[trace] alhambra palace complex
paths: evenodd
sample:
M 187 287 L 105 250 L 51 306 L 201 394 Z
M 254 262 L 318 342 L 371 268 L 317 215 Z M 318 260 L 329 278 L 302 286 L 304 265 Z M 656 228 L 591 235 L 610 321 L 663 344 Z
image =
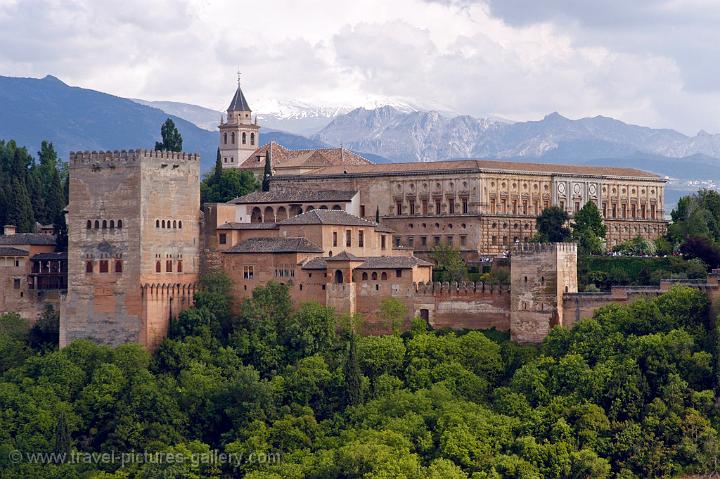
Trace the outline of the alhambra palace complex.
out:
M 137 342 L 154 349 L 167 333 L 170 318 L 191 305 L 200 274 L 221 267 L 232 280 L 236 303 L 270 280 L 287 284 L 294 302 L 316 301 L 343 313 L 360 313 L 366 333 L 383 333 L 388 327 L 376 317 L 382 299 L 393 296 L 406 304 L 411 316 L 421 317 L 434 327 L 509 329 L 515 341 L 540 342 L 554 325 L 570 325 L 608 302 L 626 302 L 641 294 L 659 294 L 668 284 L 652 289 L 617 288 L 606 294 L 577 293 L 577 252 L 574 244 L 536 244 L 529 241 L 535 230 L 535 218 L 546 206 L 557 205 L 572 215 L 588 201 L 596 202 L 606 222 L 608 247 L 637 236 L 653 239 L 665 234 L 663 178 L 635 169 L 538 164 L 482 160 L 463 160 L 426 163 L 375 164 L 343 148 L 291 151 L 274 142 L 260 147 L 260 130 L 239 85 L 220 127 L 220 148 L 223 167 L 250 170 L 261 178 L 267 160 L 273 168 L 269 191 L 255 192 L 226 203 L 200 205 L 200 163 L 198 155 L 160 151 L 80 152 L 70 154 L 69 244 L 68 253 L 54 253 L 54 238 L 46 233 L 15 234 L 9 225 L 0 239 L 0 312 L 15 311 L 32 320 L 47 302 L 61 308 L 60 346 L 82 337 L 109 344 Z M 459 249 L 468 263 L 483 264 L 510 251 L 511 286 L 479 283 L 433 283 L 429 252 L 441 242 Z M 713 274 L 703 288 L 714 295 L 720 286 Z

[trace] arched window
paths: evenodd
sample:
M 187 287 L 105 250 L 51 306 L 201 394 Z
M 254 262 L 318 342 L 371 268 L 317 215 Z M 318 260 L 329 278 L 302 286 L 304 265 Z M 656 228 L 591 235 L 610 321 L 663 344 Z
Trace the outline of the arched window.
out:
M 227 133 L 224 133 L 224 144 L 227 144 Z
M 173 220 L 173 228 L 176 228 L 177 227 L 177 223 L 176 220 Z
M 363 272 L 362 275 L 362 280 L 364 281 L 368 280 L 368 276 L 367 272 Z
M 381 275 L 381 280 L 385 281 L 386 279 L 387 281 L 387 274 L 386 272 L 382 272 Z
M 113 229 L 114 229 L 115 225 L 114 220 L 110 220 L 109 225 L 110 228 Z
M 251 214 L 251 223 L 262 223 L 262 213 L 259 207 L 254 207 Z
M 275 217 L 273 208 L 269 206 L 265 208 L 263 215 L 264 222 L 269 223 L 271 223 L 275 221 Z
M 378 276 L 377 277 L 377 272 L 372 272 L 371 277 L 373 281 L 376 281 Z
M 91 220 L 88 220 L 87 223 L 86 227 L 87 229 L 91 229 L 92 225 L 92 224 Z
M 102 229 L 106 229 L 107 227 L 107 220 L 103 220 L 102 223 Z
M 117 228 L 119 229 L 123 229 L 121 228 L 123 227 L 122 220 L 118 220 L 117 224 Z
M 168 219 L 166 222 L 166 226 L 168 229 L 171 228 L 171 221 Z
M 122 273 L 123 269 L 123 265 L 121 260 L 116 260 L 115 263 L 115 272 L 118 273 Z
M 160 226 L 160 220 L 158 220 L 160 219 L 156 220 L 156 228 L 159 228 Z
M 242 134 L 242 144 L 246 144 L 246 134 L 244 131 Z
M 178 228 L 181 229 L 182 229 L 182 222 L 180 219 L 178 222 Z
M 162 220 L 162 227 L 164 230 L 165 226 L 165 220 Z
M 183 269 L 182 260 L 179 260 L 177 264 L 177 272 L 182 273 L 183 271 Z
M 341 210 L 341 209 L 340 205 L 333 205 L 332 210 Z
M 251 133 L 250 136 L 250 144 L 253 145 L 255 144 L 255 137 L 254 133 Z
M 155 267 L 156 273 L 160 273 L 161 271 L 161 263 L 160 261 L 156 261 L 156 269 Z
M 339 283 L 337 284 L 343 283 L 343 274 L 341 270 L 336 270 L 335 275 L 335 283 Z
M 98 220 L 95 220 L 94 224 L 94 228 L 99 230 L 100 224 Z
M 172 260 L 166 260 L 166 272 L 171 272 L 173 271 L 172 264 Z
M 87 261 L 86 264 L 86 273 L 92 273 L 93 271 L 93 262 L 91 261 Z
M 235 144 L 235 132 L 232 132 L 231 135 L 231 143 L 234 144 Z

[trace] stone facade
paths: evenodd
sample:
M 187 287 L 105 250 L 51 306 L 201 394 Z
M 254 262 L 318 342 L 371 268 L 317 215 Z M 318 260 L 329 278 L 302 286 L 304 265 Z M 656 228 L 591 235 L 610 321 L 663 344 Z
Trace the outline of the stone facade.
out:
M 69 238 L 68 252 L 69 276 L 67 296 L 61 305 L 60 345 L 64 346 L 75 339 L 85 338 L 112 345 L 128 342 L 137 342 L 153 349 L 166 334 L 170 317 L 191 304 L 199 269 L 199 156 L 181 153 L 139 150 L 117 152 L 96 152 L 70 153 L 70 196 L 68 210 Z
M 513 253 L 511 261 L 511 289 L 510 328 L 513 340 L 522 343 L 539 343 L 549 332 L 552 327 L 564 324 L 563 295 L 567 293 L 577 293 L 577 248 L 575 243 L 532 244 L 525 246 L 519 246 Z
M 378 210 L 383 222 L 396 230 L 396 243 L 412 248 L 420 255 L 428 254 L 437 243 L 445 242 L 459 248 L 468 259 L 507 252 L 517 244 L 527 244 L 536 231 L 536 216 L 546 207 L 559 206 L 572 215 L 589 201 L 595 202 L 601 212 L 608 227 L 607 242 L 610 247 L 638 235 L 651 239 L 662 236 L 666 230 L 663 201 L 665 180 L 655 175 L 628 168 L 611 168 L 505 162 L 485 160 L 459 160 L 437 162 L 334 167 L 322 168 L 302 175 L 277 175 L 272 178 L 271 189 L 300 188 L 310 183 L 317 187 L 359 191 L 360 216 L 372 218 Z

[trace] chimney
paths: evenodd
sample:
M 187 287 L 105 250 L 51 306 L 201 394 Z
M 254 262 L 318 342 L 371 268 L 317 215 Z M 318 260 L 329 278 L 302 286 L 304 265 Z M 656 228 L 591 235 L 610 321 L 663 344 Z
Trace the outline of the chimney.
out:
M 14 225 L 5 225 L 4 228 L 4 235 L 9 236 L 15 235 L 16 233 L 16 226 Z

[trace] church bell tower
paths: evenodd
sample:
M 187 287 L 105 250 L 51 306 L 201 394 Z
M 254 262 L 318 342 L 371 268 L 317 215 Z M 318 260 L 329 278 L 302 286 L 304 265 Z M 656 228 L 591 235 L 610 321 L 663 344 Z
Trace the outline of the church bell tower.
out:
M 237 168 L 259 147 L 259 127 L 252 117 L 252 112 L 241 88 L 240 81 L 240 73 L 238 79 L 237 89 L 227 110 L 227 117 L 219 124 L 220 136 L 220 154 L 223 168 Z

